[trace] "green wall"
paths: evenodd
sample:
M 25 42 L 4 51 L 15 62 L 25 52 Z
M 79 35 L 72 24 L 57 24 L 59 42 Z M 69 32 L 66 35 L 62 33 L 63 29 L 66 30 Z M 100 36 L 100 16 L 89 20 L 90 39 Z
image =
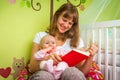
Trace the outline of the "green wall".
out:
M 34 37 L 37 32 L 45 30 L 48 25 L 49 25 L 50 15 L 50 10 L 49 8 L 50 4 L 49 0 L 40 0 L 41 5 L 41 9 L 42 10 L 38 11 L 33 10 L 30 6 L 30 8 L 25 5 L 26 6 L 21 6 L 21 1 L 26 1 L 24 0 L 16 0 L 16 2 L 15 4 L 11 4 L 7 1 L 9 0 L 0 0 L 0 47 L 0 58 L 1 56 L 0 65 L 0 69 L 5 69 L 9 67 L 11 68 L 11 73 L 13 73 L 14 72 L 12 68 L 13 58 L 16 57 L 17 59 L 21 59 L 23 56 L 25 64 L 28 60 L 31 52 L 32 45 L 32 41 Z M 13 80 L 12 76 L 9 75 L 7 78 L 3 78 L 0 74 L 0 80 L 4 80 L 8 79 L 9 80 Z

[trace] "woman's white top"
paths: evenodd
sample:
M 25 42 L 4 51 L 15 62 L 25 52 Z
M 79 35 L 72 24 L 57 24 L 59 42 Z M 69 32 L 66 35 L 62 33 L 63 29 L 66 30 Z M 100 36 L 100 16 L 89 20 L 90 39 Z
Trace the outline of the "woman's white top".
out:
M 67 52 L 69 52 L 72 48 L 70 46 L 70 39 L 67 39 L 63 45 L 59 46 L 57 46 L 57 49 L 61 49 Z M 43 39 L 41 38 L 49 33 L 43 32 L 38 32 L 35 36 L 35 37 L 33 41 L 34 43 L 39 44 L 41 39 Z M 84 44 L 82 39 L 80 37 L 79 41 L 80 39 L 77 49 L 84 47 Z

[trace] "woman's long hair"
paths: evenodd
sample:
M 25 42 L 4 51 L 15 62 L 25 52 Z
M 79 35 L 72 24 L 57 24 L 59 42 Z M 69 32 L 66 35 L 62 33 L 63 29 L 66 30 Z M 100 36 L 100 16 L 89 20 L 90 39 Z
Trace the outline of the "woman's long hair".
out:
M 63 41 L 64 41 L 68 38 L 70 38 L 71 39 L 70 44 L 71 47 L 75 47 L 76 48 L 77 47 L 80 35 L 79 32 L 79 20 L 78 22 L 79 18 L 78 20 L 79 16 L 78 11 L 76 7 L 69 3 L 66 3 L 62 5 L 55 13 L 52 19 L 50 27 L 49 27 L 47 32 L 52 35 L 55 36 L 56 34 L 57 33 L 58 33 L 57 23 L 59 16 L 63 14 L 63 18 L 64 17 L 68 19 L 72 19 L 73 20 L 73 24 L 70 30 L 69 30 L 63 34 L 62 33 L 60 37 L 59 35 L 59 39 Z

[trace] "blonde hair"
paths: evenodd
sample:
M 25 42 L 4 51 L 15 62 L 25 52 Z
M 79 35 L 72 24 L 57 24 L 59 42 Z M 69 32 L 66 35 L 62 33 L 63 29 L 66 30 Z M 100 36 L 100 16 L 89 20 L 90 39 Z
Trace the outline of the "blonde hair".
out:
M 46 35 L 41 38 L 39 46 L 40 46 L 40 49 L 43 49 L 43 44 L 46 38 L 48 37 L 55 38 L 51 35 L 48 34 Z

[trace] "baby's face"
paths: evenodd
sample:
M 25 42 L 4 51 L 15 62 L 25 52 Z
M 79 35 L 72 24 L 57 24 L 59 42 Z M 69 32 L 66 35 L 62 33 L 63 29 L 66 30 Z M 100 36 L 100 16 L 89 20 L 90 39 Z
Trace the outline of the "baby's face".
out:
M 55 52 L 56 47 L 56 43 L 55 38 L 51 36 L 48 36 L 43 39 L 42 47 L 43 49 L 51 47 L 53 52 L 54 50 Z

